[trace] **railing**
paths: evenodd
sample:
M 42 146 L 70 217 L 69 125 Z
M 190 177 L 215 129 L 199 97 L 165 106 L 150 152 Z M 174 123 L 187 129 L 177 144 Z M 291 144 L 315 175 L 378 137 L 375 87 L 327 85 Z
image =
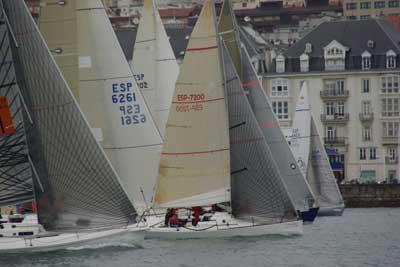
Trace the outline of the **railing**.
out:
M 399 143 L 399 138 L 396 136 L 383 136 L 382 139 L 382 144 L 386 145 L 397 144 Z
M 339 114 L 331 115 L 321 114 L 321 121 L 324 122 L 329 122 L 344 123 L 348 122 L 349 118 L 349 114 L 347 113 L 343 113 L 345 114 Z
M 320 97 L 323 98 L 348 98 L 349 96 L 349 90 L 341 90 L 343 91 L 335 90 L 336 91 L 328 90 L 324 90 L 320 91 Z
M 399 158 L 397 157 L 385 157 L 385 163 L 388 164 L 398 164 L 399 160 Z
M 346 144 L 346 139 L 343 137 L 325 137 L 324 140 L 325 145 L 332 145 L 345 146 Z
M 359 119 L 362 121 L 372 121 L 374 118 L 374 113 L 370 112 L 371 113 L 360 113 L 359 115 Z

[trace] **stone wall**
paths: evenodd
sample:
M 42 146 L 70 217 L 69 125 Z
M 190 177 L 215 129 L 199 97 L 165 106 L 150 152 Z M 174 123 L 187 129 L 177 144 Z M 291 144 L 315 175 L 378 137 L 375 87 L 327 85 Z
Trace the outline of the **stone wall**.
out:
M 400 184 L 347 184 L 345 185 L 340 185 L 340 190 L 342 194 L 347 208 L 357 208 L 380 207 L 400 207 Z

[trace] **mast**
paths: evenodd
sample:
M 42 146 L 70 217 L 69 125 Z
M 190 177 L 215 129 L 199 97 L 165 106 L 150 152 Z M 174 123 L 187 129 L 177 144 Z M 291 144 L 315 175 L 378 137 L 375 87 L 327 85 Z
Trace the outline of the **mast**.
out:
M 78 231 L 106 227 L 112 227 L 125 225 L 136 220 L 136 212 L 121 185 L 118 176 L 96 140 L 86 119 L 80 109 L 73 95 L 50 53 L 28 9 L 23 0 L 3 0 L 4 11 L 10 22 L 9 34 L 16 37 L 15 42 L 11 46 L 16 68 L 16 76 L 22 95 L 27 107 L 25 115 L 29 114 L 33 121 L 25 120 L 25 124 L 30 155 L 37 176 L 34 180 L 35 197 L 37 202 L 39 223 L 47 230 L 59 232 Z
M 147 208 L 146 200 L 151 200 L 154 192 L 154 188 L 160 156 L 162 140 L 143 97 L 136 84 L 134 77 L 122 51 L 101 1 L 97 0 L 72 0 L 70 6 L 59 5 L 43 7 L 42 14 L 54 18 L 58 14 L 75 13 L 67 17 L 75 18 L 72 28 L 76 23 L 76 37 L 70 37 L 77 49 L 77 55 L 70 55 L 78 61 L 78 69 L 73 69 L 78 72 L 77 93 L 81 109 L 89 121 L 97 140 L 102 146 L 121 179 L 130 199 L 134 204 L 137 210 L 141 212 Z M 55 24 L 49 25 L 47 39 L 62 43 L 57 36 L 53 35 Z M 76 75 L 70 80 L 75 81 Z
M 188 207 L 208 205 L 230 201 L 230 168 L 228 120 L 218 47 L 212 1 L 205 0 L 202 11 L 190 39 L 185 57 L 183 61 L 173 97 L 172 107 L 169 114 L 160 166 L 160 171 L 157 181 L 155 201 L 156 205 L 164 207 Z
M 155 122 L 162 136 L 164 136 L 164 133 L 169 111 L 170 109 L 176 81 L 179 73 L 179 67 L 172 49 L 167 35 L 154 1 L 150 0 L 145 0 L 144 3 L 141 21 L 139 25 L 134 48 L 133 59 L 130 66 L 135 76 L 137 84 L 149 106 Z

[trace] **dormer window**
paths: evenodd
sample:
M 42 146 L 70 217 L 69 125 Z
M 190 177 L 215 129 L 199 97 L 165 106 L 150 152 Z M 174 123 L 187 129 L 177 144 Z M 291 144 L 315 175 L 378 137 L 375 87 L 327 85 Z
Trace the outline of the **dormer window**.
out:
M 310 43 L 306 43 L 305 48 L 304 54 L 305 53 L 309 54 L 312 53 L 312 44 Z
M 303 72 L 308 72 L 309 70 L 309 56 L 307 54 L 303 53 L 300 57 L 300 71 Z
M 346 52 L 348 48 L 342 45 L 342 44 L 335 40 L 333 40 L 326 46 L 324 48 L 325 70 L 332 71 L 338 71 L 345 70 L 345 66 Z
M 365 70 L 369 70 L 371 67 L 371 54 L 367 51 L 366 51 L 361 55 L 362 57 L 362 69 Z
M 276 71 L 277 73 L 281 73 L 285 72 L 285 57 L 282 55 L 278 55 L 276 59 Z
M 391 68 L 396 68 L 396 54 L 393 50 L 389 50 L 386 54 L 386 68 L 390 69 Z

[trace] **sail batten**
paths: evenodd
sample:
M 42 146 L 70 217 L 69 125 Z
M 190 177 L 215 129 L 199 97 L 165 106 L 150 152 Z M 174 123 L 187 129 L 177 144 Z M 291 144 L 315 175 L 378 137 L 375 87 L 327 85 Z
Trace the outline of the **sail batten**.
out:
M 213 11 L 212 1 L 206 0 L 188 45 L 187 51 L 177 80 L 171 108 L 166 126 L 165 137 L 156 189 L 155 204 L 162 207 L 186 207 L 208 205 L 230 201 L 230 169 L 228 119 L 219 56 L 218 45 L 216 37 L 215 22 Z

